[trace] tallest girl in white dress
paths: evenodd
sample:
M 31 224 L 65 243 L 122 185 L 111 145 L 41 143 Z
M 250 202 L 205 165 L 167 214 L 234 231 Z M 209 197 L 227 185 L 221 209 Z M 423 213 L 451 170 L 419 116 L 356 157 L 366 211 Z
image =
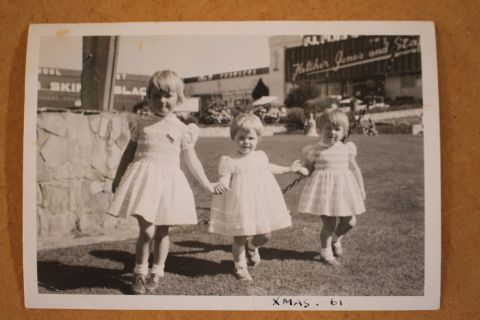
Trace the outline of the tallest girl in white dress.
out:
M 124 217 L 131 215 L 137 218 L 139 227 L 139 234 L 136 246 L 136 263 L 134 271 L 135 277 L 131 288 L 134 294 L 144 294 L 157 288 L 161 277 L 164 275 L 164 265 L 169 249 L 169 225 L 197 224 L 195 205 L 192 191 L 183 172 L 180 168 L 180 155 L 181 153 L 190 170 L 201 185 L 210 191 L 214 192 L 214 185 L 209 181 L 197 156 L 194 147 L 197 136 L 198 128 L 184 125 L 172 112 L 177 104 L 184 99 L 184 85 L 182 79 L 172 71 L 167 70 L 156 72 L 149 81 L 147 91 L 151 115 L 139 118 L 133 127 L 130 141 L 124 153 L 111 189 L 115 193 L 109 213 L 115 216 Z M 153 252 L 154 254 L 151 275 L 147 280 L 150 244 L 154 240 Z

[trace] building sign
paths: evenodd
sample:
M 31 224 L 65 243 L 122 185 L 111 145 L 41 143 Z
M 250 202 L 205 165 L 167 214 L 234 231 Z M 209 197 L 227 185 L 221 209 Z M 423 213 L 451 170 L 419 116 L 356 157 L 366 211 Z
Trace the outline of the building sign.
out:
M 40 67 L 38 71 L 38 107 L 54 107 L 58 108 L 79 107 L 80 102 L 81 82 L 81 70 L 74 70 L 54 68 Z M 141 75 L 132 75 L 121 73 L 115 75 L 114 97 L 114 109 L 121 110 L 127 110 L 146 95 L 146 86 L 150 77 Z
M 238 78 L 243 77 L 254 76 L 263 74 L 267 74 L 269 72 L 269 68 L 268 67 L 262 68 L 251 69 L 236 71 L 221 73 L 211 75 L 207 75 L 196 77 L 192 77 L 184 79 L 184 83 L 189 83 L 207 81 L 215 80 L 228 79 Z
M 306 35 L 302 37 L 303 44 L 306 48 L 308 46 L 324 44 L 325 42 L 329 42 L 342 40 L 353 37 L 357 37 L 356 36 L 338 35 Z
M 292 82 L 303 79 L 314 77 L 354 76 L 360 72 L 347 71 L 339 72 L 343 69 L 349 69 L 360 66 L 377 62 L 385 61 L 393 57 L 395 59 L 408 55 L 417 54 L 415 57 L 401 63 L 393 63 L 394 72 L 399 68 L 406 68 L 412 70 L 401 70 L 404 71 L 410 71 L 416 69 L 420 70 L 420 48 L 419 37 L 397 36 L 388 36 L 383 37 L 360 37 L 343 40 L 307 48 L 301 47 L 287 49 L 286 53 L 287 69 L 287 78 Z M 376 68 L 368 68 L 368 73 L 382 73 L 382 64 L 377 64 Z

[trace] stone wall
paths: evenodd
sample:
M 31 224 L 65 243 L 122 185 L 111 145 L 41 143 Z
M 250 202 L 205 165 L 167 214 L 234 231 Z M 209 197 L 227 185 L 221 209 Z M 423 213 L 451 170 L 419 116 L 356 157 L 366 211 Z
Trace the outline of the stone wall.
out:
M 111 184 L 124 148 L 130 139 L 129 123 L 131 115 L 124 113 L 96 113 L 90 114 L 76 113 L 68 112 L 38 112 L 37 131 L 37 234 L 40 239 L 68 235 L 80 236 L 85 235 L 99 235 L 109 230 L 121 228 L 134 222 L 130 219 L 118 219 L 105 214 L 111 200 Z

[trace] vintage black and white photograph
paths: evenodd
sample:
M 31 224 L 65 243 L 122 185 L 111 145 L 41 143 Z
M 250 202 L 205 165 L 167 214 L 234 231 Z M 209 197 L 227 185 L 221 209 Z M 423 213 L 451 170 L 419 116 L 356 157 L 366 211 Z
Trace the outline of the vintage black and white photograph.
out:
M 30 26 L 26 78 L 24 162 L 24 234 L 25 294 L 27 307 L 112 309 L 375 310 L 438 309 L 440 288 L 440 169 L 435 35 L 433 24 L 426 22 L 218 22 L 214 23 L 163 23 L 34 25 Z

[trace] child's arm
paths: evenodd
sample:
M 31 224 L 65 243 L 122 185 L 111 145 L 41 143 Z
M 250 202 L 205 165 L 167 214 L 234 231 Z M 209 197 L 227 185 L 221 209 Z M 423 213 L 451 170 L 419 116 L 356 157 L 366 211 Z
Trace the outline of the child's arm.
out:
M 230 189 L 229 188 L 231 178 L 231 174 L 223 174 L 215 185 L 214 189 L 216 194 L 222 194 Z
M 186 149 L 182 152 L 186 163 L 192 173 L 196 179 L 201 185 L 212 193 L 216 191 L 214 189 L 215 185 L 211 183 L 207 177 L 201 164 L 193 147 Z
M 310 175 L 314 170 L 315 161 L 314 160 L 315 146 L 311 145 L 308 145 L 302 149 L 303 159 L 303 165 L 305 169 L 306 173 L 302 172 L 303 175 L 306 176 Z
M 137 146 L 137 143 L 131 140 L 130 140 L 124 152 L 123 153 L 121 160 L 117 168 L 116 174 L 114 179 L 112 183 L 112 191 L 114 194 L 120 182 L 122 177 L 126 170 L 128 166 L 132 161 L 134 157 Z
M 354 155 L 350 155 L 349 158 L 349 167 L 353 174 L 356 180 L 361 192 L 362 197 L 365 201 L 366 195 L 362 174 L 360 169 L 357 163 Z
M 310 174 L 314 171 L 315 162 L 310 160 L 306 160 L 305 158 L 304 163 L 304 167 L 306 168 L 307 172 L 307 173 L 303 175 L 307 175 L 306 176 Z
M 280 166 L 272 163 L 269 163 L 269 167 L 271 172 L 274 174 L 280 174 L 289 173 L 293 172 L 302 174 L 303 175 L 308 175 L 308 170 L 304 167 L 302 165 L 300 161 L 301 160 L 295 160 L 292 164 L 292 165 L 288 167 L 284 166 Z

